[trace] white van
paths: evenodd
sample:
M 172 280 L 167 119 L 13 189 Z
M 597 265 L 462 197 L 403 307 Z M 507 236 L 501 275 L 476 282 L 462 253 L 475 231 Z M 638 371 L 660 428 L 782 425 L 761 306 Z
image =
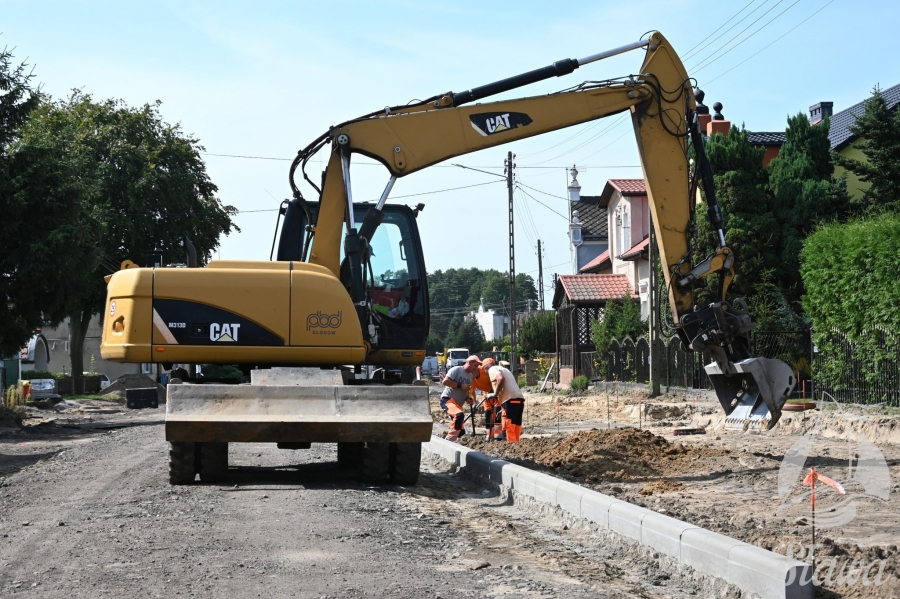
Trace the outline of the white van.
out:
M 438 361 L 436 356 L 430 356 L 426 357 L 421 366 L 422 375 L 427 376 L 433 377 L 437 375 L 439 371 L 439 366 Z
M 470 354 L 468 348 L 450 348 L 447 352 L 447 369 L 455 366 L 459 366 L 463 365 Z

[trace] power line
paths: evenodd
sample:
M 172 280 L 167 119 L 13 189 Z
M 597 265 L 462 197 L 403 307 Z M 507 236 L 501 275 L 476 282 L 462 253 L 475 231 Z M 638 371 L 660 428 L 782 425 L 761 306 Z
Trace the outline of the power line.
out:
M 615 120 L 595 135 L 570 149 L 549 159 L 534 164 L 540 165 L 550 161 L 559 159 L 595 141 L 623 123 L 626 115 L 622 115 L 624 116 L 616 120 Z
M 704 69 L 714 63 L 751 38 L 757 33 L 779 18 L 799 2 L 801 0 L 796 0 L 795 2 L 751 34 L 708 63 L 694 71 L 695 73 Z
M 811 14 L 805 19 L 771 42 L 758 51 L 736 65 L 725 71 L 714 78 L 706 82 L 706 84 L 712 83 L 730 72 L 744 64 L 786 36 L 818 14 L 835 0 L 831 0 Z
M 287 161 L 292 161 L 293 158 L 270 157 L 264 156 L 241 155 L 214 153 L 203 152 L 202 155 L 208 156 L 232 158 L 260 160 Z M 503 168 L 490 165 L 481 165 L 473 166 L 452 164 L 450 165 L 433 165 L 427 168 L 454 168 L 461 167 L 474 170 L 481 169 L 499 169 Z M 632 168 L 641 168 L 641 165 L 581 165 L 580 168 L 593 169 Z M 517 169 L 558 169 L 571 168 L 567 165 L 549 166 L 517 166 Z M 376 166 L 384 166 L 376 162 L 370 162 L 356 161 L 353 165 Z
M 520 188 L 519 188 L 521 192 L 530 198 L 543 206 L 555 214 L 559 216 L 568 222 L 569 219 L 548 205 L 535 198 Z
M 765 16 L 768 14 L 785 0 L 778 0 L 775 4 L 747 26 L 721 46 L 709 54 L 707 57 L 691 67 L 691 71 L 693 72 L 697 70 L 707 61 L 711 58 L 717 55 L 717 53 L 743 34 Z
M 519 181 L 519 185 L 548 196 L 554 198 L 563 200 L 568 201 L 568 199 L 564 197 L 555 195 L 541 190 L 525 184 Z
M 592 157 L 604 150 L 610 147 L 627 135 L 628 135 L 629 131 L 628 130 L 605 146 L 601 148 L 592 154 L 587 157 Z
M 463 186 L 430 191 L 404 195 L 392 196 L 392 199 L 396 199 L 421 196 L 453 191 L 497 183 L 500 181 L 490 181 L 487 182 Z M 281 208 L 274 208 L 270 209 L 242 210 L 236 212 L 240 214 L 248 213 L 267 212 L 277 211 Z
M 722 37 L 749 17 L 758 10 L 764 7 L 768 0 L 764 0 L 763 3 L 755 8 L 730 27 L 708 43 L 695 51 L 693 49 L 685 54 L 682 58 L 683 61 L 692 58 L 701 52 L 710 45 Z M 748 7 L 746 6 L 738 12 L 735 17 Z
M 716 29 L 705 38 L 699 42 L 693 47 L 687 51 L 684 55 L 684 59 L 689 58 L 692 52 L 707 40 L 714 35 L 723 27 L 736 17 L 748 7 L 753 4 L 757 0 L 752 0 L 737 12 L 718 28 Z

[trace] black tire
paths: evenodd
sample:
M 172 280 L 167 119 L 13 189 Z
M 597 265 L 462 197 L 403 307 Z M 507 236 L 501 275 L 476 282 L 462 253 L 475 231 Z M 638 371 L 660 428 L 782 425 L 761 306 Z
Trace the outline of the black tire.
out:
M 191 442 L 171 442 L 169 453 L 169 482 L 173 485 L 181 485 L 193 483 L 197 471 L 196 466 L 195 443 Z
M 220 483 L 226 481 L 228 474 L 228 443 L 224 442 L 209 442 L 200 444 L 200 466 L 199 468 L 200 480 L 205 483 Z
M 391 443 L 391 480 L 396 484 L 406 486 L 411 486 L 416 484 L 419 476 L 421 457 L 421 443 Z
M 339 468 L 347 469 L 356 468 L 360 466 L 362 448 L 364 443 L 358 442 L 339 442 L 337 445 L 337 459 Z
M 365 442 L 362 447 L 359 471 L 360 480 L 365 483 L 374 484 L 387 484 L 390 480 L 390 474 L 391 452 L 389 443 L 381 443 Z

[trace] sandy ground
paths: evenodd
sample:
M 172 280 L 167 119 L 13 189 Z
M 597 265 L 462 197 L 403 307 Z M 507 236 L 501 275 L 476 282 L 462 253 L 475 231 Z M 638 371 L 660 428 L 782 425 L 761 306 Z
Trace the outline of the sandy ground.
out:
M 316 445 L 305 451 L 280 450 L 269 444 L 232 444 L 229 484 L 168 486 L 162 409 L 133 411 L 107 406 L 105 413 L 77 408 L 29 421 L 26 429 L 0 429 L 0 597 L 325 597 L 577 597 L 740 597 L 738 590 L 679 567 L 669 559 L 587 526 L 520 505 L 451 471 L 438 460 L 425 462 L 420 483 L 411 487 L 368 488 L 337 467 L 334 445 Z
M 785 416 L 773 431 L 760 434 L 724 431 L 720 409 L 713 395 L 681 392 L 648 401 L 642 391 L 596 391 L 584 397 L 528 394 L 525 422 L 525 440 L 517 446 L 463 437 L 465 445 L 539 469 L 688 522 L 783 554 L 788 552 L 807 560 L 811 534 L 808 488 L 800 483 L 810 466 L 844 484 L 851 496 L 840 496 L 820 484 L 817 491 L 817 569 L 822 597 L 900 597 L 900 574 L 898 566 L 900 530 L 900 415 L 840 407 Z M 861 487 L 859 471 L 871 473 L 884 487 L 877 493 Z M 879 586 L 863 586 L 861 569 L 870 564 L 869 578 L 874 584 L 878 569 L 884 564 Z M 705 426 L 706 435 L 674 436 L 676 428 Z M 801 468 L 792 471 L 783 465 L 786 454 L 799 452 Z M 875 447 L 885 462 L 866 460 L 866 447 Z M 435 427 L 444 430 L 443 420 Z M 436 420 L 441 420 L 435 404 Z

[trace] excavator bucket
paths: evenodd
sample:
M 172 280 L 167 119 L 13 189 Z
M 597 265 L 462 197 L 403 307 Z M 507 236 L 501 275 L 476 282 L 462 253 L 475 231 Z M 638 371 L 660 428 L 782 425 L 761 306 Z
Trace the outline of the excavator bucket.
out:
M 726 414 L 725 430 L 756 431 L 768 430 L 775 426 L 781 416 L 782 407 L 796 384 L 796 379 L 790 367 L 781 360 L 756 357 L 733 363 L 735 373 L 725 374 L 716 362 L 706 365 L 705 370 L 714 386 L 719 400 Z
M 166 408 L 166 440 L 177 442 L 267 442 L 290 443 L 329 442 L 373 442 L 412 443 L 429 441 L 433 424 L 428 401 L 428 388 L 423 386 L 289 385 L 201 385 L 177 384 L 168 386 L 168 400 Z

